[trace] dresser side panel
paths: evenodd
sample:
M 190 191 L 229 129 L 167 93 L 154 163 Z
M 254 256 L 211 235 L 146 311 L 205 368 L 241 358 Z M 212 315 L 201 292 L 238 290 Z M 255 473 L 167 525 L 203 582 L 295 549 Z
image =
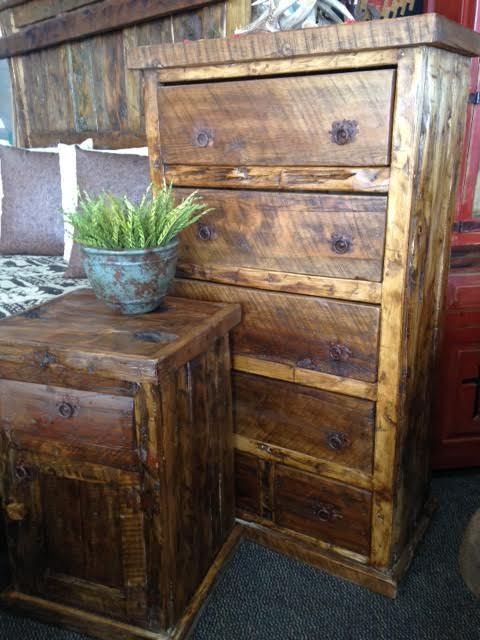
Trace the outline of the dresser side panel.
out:
M 372 526 L 372 564 L 378 567 L 390 567 L 407 543 L 419 519 L 428 494 L 429 470 L 428 450 L 430 409 L 434 384 L 439 329 L 441 322 L 443 297 L 448 261 L 449 240 L 458 163 L 467 101 L 468 60 L 456 54 L 426 47 L 406 53 L 399 65 L 392 148 L 392 168 L 387 221 L 386 255 L 382 299 L 382 317 L 379 362 L 379 381 L 375 446 L 374 503 Z
M 421 517 L 423 508 L 428 496 L 430 473 L 430 429 L 433 398 L 437 383 L 439 347 L 445 309 L 444 299 L 448 272 L 451 234 L 469 88 L 470 61 L 460 55 L 428 48 L 425 102 L 421 130 L 421 141 L 413 215 L 410 228 L 409 246 L 414 248 L 409 257 L 407 288 L 407 348 L 404 354 L 406 371 L 406 423 L 397 442 L 397 461 L 396 498 L 394 524 L 394 553 L 399 555 L 408 543 Z

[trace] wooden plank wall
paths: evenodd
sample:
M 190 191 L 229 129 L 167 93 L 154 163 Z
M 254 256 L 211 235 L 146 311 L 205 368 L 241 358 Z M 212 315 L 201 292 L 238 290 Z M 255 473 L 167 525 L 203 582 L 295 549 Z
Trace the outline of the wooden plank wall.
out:
M 146 145 L 141 72 L 126 69 L 126 51 L 134 46 L 220 37 L 231 34 L 237 26 L 247 23 L 250 17 L 250 0 L 208 0 L 204 3 L 192 0 L 192 6 L 206 5 L 194 10 L 182 11 L 163 17 L 133 24 L 122 28 L 68 41 L 60 44 L 9 57 L 15 110 L 16 144 L 25 147 L 48 146 L 58 142 L 75 143 L 92 136 L 96 148 L 120 148 Z M 109 0 L 0 0 L 0 27 L 4 36 L 17 36 L 27 29 L 45 27 L 43 32 L 48 32 L 55 21 L 75 18 L 78 12 L 108 4 Z M 169 6 L 186 6 L 185 2 L 169 0 Z

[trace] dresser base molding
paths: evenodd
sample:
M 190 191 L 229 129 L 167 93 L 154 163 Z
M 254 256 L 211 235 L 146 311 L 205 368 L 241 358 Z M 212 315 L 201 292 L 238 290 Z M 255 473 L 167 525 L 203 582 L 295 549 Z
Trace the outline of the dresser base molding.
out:
M 354 559 L 355 554 L 342 549 L 335 549 L 330 545 L 324 549 L 320 548 L 318 543 L 309 543 L 298 534 L 282 531 L 250 521 L 243 519 L 247 514 L 240 514 L 244 517 L 236 520 L 242 527 L 242 536 L 270 549 L 286 555 L 325 571 L 333 575 L 367 588 L 371 591 L 392 598 L 396 598 L 398 591 L 398 584 L 407 571 L 415 553 L 416 548 L 422 539 L 427 529 L 437 504 L 435 499 L 430 498 L 425 505 L 422 515 L 410 542 L 404 550 L 392 571 L 380 571 L 366 565 L 360 555 L 358 560 Z
M 101 640 L 139 640 L 183 640 L 192 629 L 199 614 L 220 572 L 237 546 L 243 534 L 243 527 L 236 525 L 220 551 L 176 626 L 168 632 L 152 631 L 135 626 L 118 622 L 108 618 L 69 606 L 19 592 L 14 589 L 8 589 L 0 595 L 0 603 L 15 612 L 19 612 L 48 624 L 59 626 L 92 636 Z

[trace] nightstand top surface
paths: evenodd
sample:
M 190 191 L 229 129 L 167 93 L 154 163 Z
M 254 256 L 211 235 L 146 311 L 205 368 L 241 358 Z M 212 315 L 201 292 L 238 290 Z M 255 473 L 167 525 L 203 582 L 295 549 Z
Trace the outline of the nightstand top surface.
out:
M 0 351 L 2 355 L 13 349 L 17 352 L 31 355 L 42 367 L 55 365 L 56 361 L 76 369 L 83 368 L 90 374 L 103 373 L 107 367 L 111 376 L 131 380 L 144 380 L 155 379 L 172 366 L 179 366 L 205 350 L 215 338 L 224 335 L 240 321 L 240 306 L 236 304 L 224 304 L 168 297 L 161 308 L 152 313 L 134 316 L 121 315 L 114 312 L 96 298 L 90 289 L 82 289 L 54 299 L 22 314 L 0 321 Z M 56 353 L 63 355 L 57 358 Z

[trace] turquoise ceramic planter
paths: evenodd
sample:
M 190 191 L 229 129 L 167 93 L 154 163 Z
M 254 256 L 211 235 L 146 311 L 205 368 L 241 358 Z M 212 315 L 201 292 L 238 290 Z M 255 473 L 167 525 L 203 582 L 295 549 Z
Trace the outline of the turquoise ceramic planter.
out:
M 143 314 L 154 310 L 160 306 L 167 292 L 168 287 L 175 274 L 177 257 L 178 239 L 163 247 L 148 249 L 114 251 L 82 246 L 85 271 L 96 296 L 107 304 L 112 309 L 123 314 Z

